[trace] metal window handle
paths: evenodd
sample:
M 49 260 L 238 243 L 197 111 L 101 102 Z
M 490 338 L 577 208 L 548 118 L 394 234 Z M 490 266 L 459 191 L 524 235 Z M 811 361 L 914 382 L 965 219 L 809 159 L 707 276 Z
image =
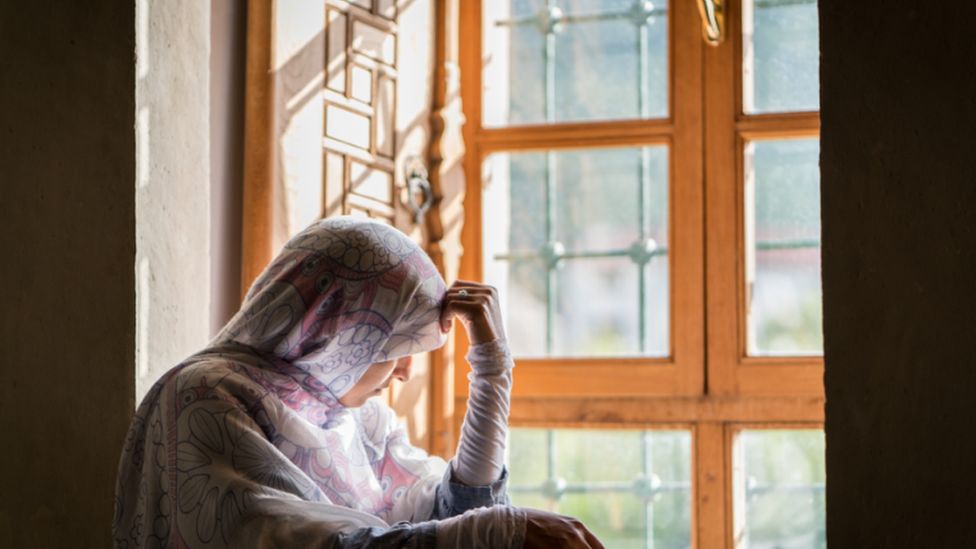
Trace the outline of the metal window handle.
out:
M 407 175 L 408 206 L 413 214 L 413 220 L 415 224 L 421 223 L 425 214 L 431 208 L 433 201 L 433 195 L 426 168 L 419 164 L 416 164 L 410 168 Z M 419 203 L 417 200 L 418 193 L 423 198 Z
M 725 13 L 724 0 L 698 0 L 699 13 L 702 21 L 702 30 L 703 38 L 708 45 L 716 46 L 724 40 L 725 18 Z

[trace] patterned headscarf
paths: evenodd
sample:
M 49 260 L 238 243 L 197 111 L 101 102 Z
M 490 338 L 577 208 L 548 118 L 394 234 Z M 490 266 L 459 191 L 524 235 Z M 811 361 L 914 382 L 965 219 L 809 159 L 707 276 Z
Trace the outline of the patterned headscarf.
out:
M 444 281 L 423 251 L 404 234 L 380 223 L 344 218 L 321 220 L 291 239 L 250 290 L 240 311 L 207 347 L 164 375 L 147 394 L 132 422 L 120 462 L 113 533 L 118 547 L 136 547 L 145 545 L 226 547 L 239 543 L 245 523 L 286 537 L 290 527 L 300 533 L 309 523 L 294 519 L 298 512 L 323 529 L 337 520 L 372 525 L 429 517 L 434 492 L 447 464 L 413 447 L 391 409 L 374 399 L 358 408 L 345 408 L 338 401 L 373 364 L 436 348 L 445 341 L 438 322 L 445 289 Z M 290 515 L 288 521 L 254 519 Z
M 404 234 L 381 223 L 342 217 L 317 222 L 290 240 L 282 252 L 252 286 L 240 311 L 215 338 L 214 345 L 230 341 L 247 345 L 264 354 L 311 392 L 326 400 L 340 398 L 358 381 L 371 364 L 431 350 L 441 346 L 445 340 L 438 323 L 441 303 L 446 292 L 445 283 L 426 254 Z

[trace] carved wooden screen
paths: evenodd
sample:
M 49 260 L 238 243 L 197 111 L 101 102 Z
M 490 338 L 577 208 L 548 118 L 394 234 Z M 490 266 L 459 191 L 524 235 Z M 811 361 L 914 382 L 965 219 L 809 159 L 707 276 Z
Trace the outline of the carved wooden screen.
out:
M 325 120 L 324 128 L 326 213 L 357 214 L 393 222 L 395 218 L 396 129 L 395 122 L 397 75 L 397 6 L 393 0 L 359 0 L 350 5 L 328 4 L 326 10 L 326 84 L 324 92 Z
M 287 238 L 318 217 L 340 214 L 369 216 L 391 223 L 423 242 L 424 236 L 407 205 L 406 179 L 409 173 L 426 174 L 432 85 L 434 40 L 432 0 L 418 0 L 398 6 L 394 0 L 331 0 L 314 4 L 303 0 L 251 0 L 249 8 L 244 209 L 244 249 L 243 280 L 245 288 Z

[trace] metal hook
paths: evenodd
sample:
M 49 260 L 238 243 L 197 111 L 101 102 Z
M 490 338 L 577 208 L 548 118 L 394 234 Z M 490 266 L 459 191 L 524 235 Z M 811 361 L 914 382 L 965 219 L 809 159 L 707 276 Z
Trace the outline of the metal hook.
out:
M 413 214 L 413 220 L 415 224 L 421 223 L 425 214 L 431 208 L 433 201 L 433 192 L 428 177 L 428 172 L 418 158 L 408 164 L 406 177 L 408 196 L 408 206 Z M 418 192 L 423 198 L 418 204 L 417 197 Z
M 724 40 L 725 17 L 724 0 L 699 0 L 698 4 L 699 12 L 702 22 L 702 30 L 703 38 L 708 45 L 716 46 Z

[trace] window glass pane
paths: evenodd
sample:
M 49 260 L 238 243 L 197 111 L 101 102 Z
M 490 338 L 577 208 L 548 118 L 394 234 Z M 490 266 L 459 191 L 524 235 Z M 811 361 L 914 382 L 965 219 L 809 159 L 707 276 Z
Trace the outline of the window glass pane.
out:
M 740 541 L 737 547 L 756 549 L 813 549 L 826 547 L 825 524 L 825 485 L 824 438 L 822 430 L 746 430 L 739 433 L 736 444 L 735 475 L 735 508 L 736 524 L 735 539 Z
M 503 312 L 508 339 L 514 353 L 521 356 L 544 356 L 548 354 L 547 347 L 553 344 L 547 337 L 547 297 L 548 271 L 546 263 L 537 259 L 528 259 L 516 258 L 509 261 L 498 261 L 495 266 L 508 269 L 502 273 L 503 278 L 491 277 L 486 280 L 500 288 Z M 498 284 L 496 280 L 504 280 L 504 284 Z
M 606 356 L 628 352 L 635 355 L 638 350 L 637 320 L 639 315 L 637 269 L 628 257 L 565 260 L 556 272 L 556 298 L 553 353 L 560 356 Z M 593 300 L 593 294 L 605 296 L 605 299 Z
M 670 348 L 669 331 L 670 313 L 669 273 L 667 260 L 663 256 L 648 263 L 644 270 L 644 286 L 643 311 L 645 326 L 645 353 L 652 356 L 668 356 Z
M 691 436 L 687 431 L 659 431 L 568 429 L 512 429 L 509 444 L 510 493 L 514 504 L 557 512 L 578 518 L 609 548 L 690 548 L 690 448 Z
M 483 231 L 485 280 L 500 289 L 507 330 L 514 353 L 521 356 L 669 356 L 668 242 L 668 154 L 665 145 L 639 148 L 595 149 L 493 154 L 486 159 L 483 172 Z
M 816 0 L 743 0 L 743 110 L 748 114 L 794 111 L 816 111 L 819 107 L 819 70 L 818 16 Z
M 822 298 L 820 269 L 819 142 L 816 138 L 772 141 L 753 141 L 745 149 L 746 253 L 748 339 L 747 348 L 749 355 L 822 355 Z
M 666 117 L 668 98 L 668 41 L 667 0 L 644 1 L 624 0 L 505 0 L 482 2 L 483 46 L 483 122 L 485 126 L 496 126 L 580 121 Z

